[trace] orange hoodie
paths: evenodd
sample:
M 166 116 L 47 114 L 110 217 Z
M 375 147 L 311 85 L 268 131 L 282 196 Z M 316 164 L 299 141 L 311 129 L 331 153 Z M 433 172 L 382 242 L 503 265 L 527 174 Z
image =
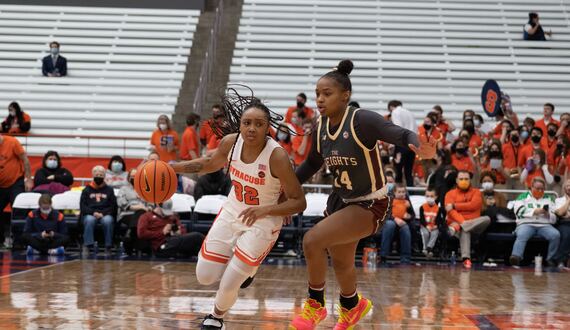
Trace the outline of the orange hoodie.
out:
M 447 213 L 447 223 L 449 224 L 455 222 L 462 223 L 463 221 L 470 220 L 480 217 L 482 204 L 482 199 L 480 191 L 481 190 L 470 187 L 468 190 L 464 191 L 458 188 L 449 191 L 445 197 L 445 205 L 454 204 L 454 209 L 453 209 Z

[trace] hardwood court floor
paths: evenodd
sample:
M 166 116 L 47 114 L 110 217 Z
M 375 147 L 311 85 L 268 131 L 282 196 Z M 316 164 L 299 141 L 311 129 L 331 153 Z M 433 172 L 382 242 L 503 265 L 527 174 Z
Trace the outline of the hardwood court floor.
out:
M 201 319 L 212 307 L 216 286 L 203 287 L 198 284 L 194 275 L 195 263 L 160 261 L 81 260 L 77 259 L 33 268 L 13 274 L 4 267 L 0 280 L 0 329 L 197 329 Z M 570 328 L 570 272 L 544 272 L 536 275 L 533 269 L 464 270 L 459 266 L 424 266 L 379 267 L 376 271 L 358 268 L 359 290 L 376 304 L 369 316 L 359 325 L 358 329 L 405 328 L 443 328 L 447 329 L 470 328 Z M 242 291 L 238 301 L 226 319 L 227 329 L 284 329 L 294 313 L 299 310 L 306 293 L 305 266 L 281 264 L 262 266 L 252 287 Z M 327 291 L 329 316 L 318 329 L 332 329 L 336 317 L 333 307 L 337 300 L 338 291 L 334 284 L 334 275 L 329 271 Z

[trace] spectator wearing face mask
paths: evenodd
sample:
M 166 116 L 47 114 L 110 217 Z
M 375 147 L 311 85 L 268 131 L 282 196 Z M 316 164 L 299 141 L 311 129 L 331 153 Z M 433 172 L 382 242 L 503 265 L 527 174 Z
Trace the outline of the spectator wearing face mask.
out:
M 440 149 L 445 145 L 445 139 L 443 134 L 440 129 L 436 125 L 436 118 L 432 115 L 428 114 L 424 119 L 424 121 L 422 125 L 418 127 L 418 134 L 420 137 L 420 139 L 424 139 L 427 141 L 430 137 L 437 142 L 437 148 Z
M 200 119 L 199 115 L 194 113 L 190 113 L 186 118 L 186 122 L 187 126 L 182 136 L 180 151 L 180 159 L 185 160 L 190 160 L 198 158 L 200 155 L 200 142 L 196 130 L 196 126 Z
M 93 180 L 82 192 L 80 200 L 80 209 L 83 222 L 84 231 L 83 236 L 84 241 L 83 252 L 83 256 L 87 256 L 94 245 L 94 236 L 95 226 L 97 222 L 101 222 L 103 226 L 105 242 L 105 253 L 110 256 L 113 240 L 113 235 L 114 221 L 117 211 L 117 203 L 113 188 L 107 185 L 104 180 L 105 172 L 105 168 L 97 164 L 92 170 L 93 176 Z
M 554 173 L 562 177 L 567 178 L 568 174 L 567 172 L 569 168 L 570 162 L 570 139 L 564 135 L 557 136 L 557 143 L 555 152 L 554 157 L 554 169 L 555 169 Z
M 153 133 L 151 137 L 150 143 L 153 150 L 157 152 L 159 156 L 162 161 L 167 162 L 177 159 L 177 153 L 179 146 L 179 137 L 177 132 L 172 129 L 171 122 L 168 116 L 163 114 L 158 117 L 157 122 L 157 129 Z
M 64 255 L 64 246 L 68 240 L 67 227 L 63 214 L 57 211 L 52 208 L 52 200 L 50 194 L 42 194 L 39 199 L 39 208 L 28 213 L 22 237 L 23 242 L 27 245 L 27 255 L 34 254 L 34 253 L 56 255 Z
M 28 132 L 31 128 L 31 117 L 26 113 L 21 110 L 21 108 L 17 102 L 11 102 L 8 107 L 8 115 L 5 119 L 1 124 L 2 133 L 13 134 L 24 134 Z
M 120 155 L 116 155 L 111 157 L 105 175 L 105 183 L 109 186 L 113 188 L 119 189 L 123 186 L 128 185 L 128 173 L 126 170 L 126 165 L 124 160 Z
M 514 266 L 518 266 L 523 258 L 525 248 L 529 239 L 535 235 L 545 238 L 549 242 L 548 247 L 548 252 L 546 260 L 550 265 L 556 266 L 554 258 L 559 246 L 560 232 L 552 226 L 556 222 L 555 207 L 554 199 L 549 195 L 544 194 L 546 184 L 543 178 L 539 177 L 534 177 L 529 187 L 529 191 L 518 196 L 514 204 L 514 209 L 517 219 L 516 221 L 517 225 L 515 232 L 516 238 L 509 261 Z
M 530 131 L 532 130 L 532 126 L 529 130 L 528 126 L 523 124 L 524 125 L 519 126 L 518 130 L 520 135 L 520 144 L 523 145 L 529 145 L 531 144 L 530 135 Z
M 468 145 L 471 149 L 475 149 L 478 148 L 482 146 L 482 141 L 481 136 L 479 136 L 475 129 L 474 123 L 472 119 L 466 119 L 464 122 L 463 129 L 469 133 L 470 137 L 468 144 Z
M 137 170 L 138 169 L 132 169 L 128 174 L 128 184 L 122 186 L 117 195 L 118 217 L 117 215 L 118 222 L 122 223 L 127 229 L 125 236 L 125 249 L 128 251 L 132 250 L 135 246 L 137 239 L 137 227 L 140 216 L 146 212 L 152 211 L 153 207 L 152 204 L 146 202 L 139 197 L 134 188 L 134 180 Z
M 543 149 L 542 140 L 543 132 L 539 127 L 534 127 L 531 131 L 529 141 L 530 139 L 530 144 L 523 147 L 519 155 L 518 162 L 519 167 L 523 168 L 526 164 L 528 159 L 532 157 L 534 150 Z
M 547 126 L 547 134 L 542 137 L 541 144 L 546 154 L 546 161 L 549 166 L 554 166 L 555 150 L 556 152 L 557 144 L 556 134 L 558 130 L 558 126 L 554 123 L 549 123 Z
M 521 151 L 523 147 L 521 141 L 520 134 L 518 130 L 514 130 L 510 132 L 510 137 L 507 142 L 503 144 L 501 148 L 503 160 L 502 161 L 503 169 L 503 173 L 506 180 L 506 184 L 508 189 L 514 189 L 515 185 L 519 178 L 521 173 L 520 169 L 518 165 L 518 158 Z
M 68 190 L 71 186 L 73 184 L 74 178 L 71 172 L 62 166 L 59 154 L 55 151 L 48 151 L 44 156 L 42 162 L 42 167 L 37 170 L 34 175 L 34 191 L 39 192 L 46 192 L 52 194 L 62 193 Z
M 313 122 L 309 119 L 305 119 L 303 123 L 303 133 L 292 138 L 292 151 L 293 159 L 295 166 L 299 166 L 307 157 L 310 151 L 312 142 L 313 126 Z
M 560 122 L 554 119 L 553 114 L 555 110 L 555 106 L 551 103 L 545 103 L 543 106 L 543 116 L 540 120 L 536 121 L 534 127 L 541 128 L 542 132 L 546 134 L 548 124 L 553 123 L 558 127 L 560 126 Z
M 480 183 L 482 191 L 481 190 L 482 198 L 484 194 L 490 194 L 494 197 L 495 201 L 494 205 L 501 207 L 507 207 L 507 201 L 505 195 L 502 193 L 495 191 L 497 180 L 494 172 L 488 171 L 483 171 L 480 175 Z M 485 211 L 486 206 L 483 202 L 482 211 Z
M 481 115 L 477 114 L 474 115 L 473 122 L 475 127 L 475 131 L 477 132 L 479 136 L 486 137 L 488 134 L 492 129 L 492 127 L 486 123 Z
M 476 169 L 476 164 L 474 160 L 471 152 L 462 139 L 459 139 L 453 144 L 451 149 L 452 153 L 451 158 L 451 164 L 458 170 L 462 170 L 467 171 L 471 173 L 475 173 Z
M 61 77 L 67 75 L 67 62 L 66 58 L 60 55 L 60 44 L 56 41 L 50 42 L 50 55 L 44 57 L 42 61 L 42 75 L 49 77 Z
M 461 170 L 457 173 L 456 188 L 448 192 L 445 196 L 445 208 L 447 212 L 447 219 L 449 234 L 451 236 L 458 236 L 460 240 L 461 255 L 463 260 L 464 267 L 468 269 L 472 266 L 470 258 L 471 246 L 471 233 L 481 233 L 490 225 L 490 218 L 486 216 L 481 216 L 482 200 L 481 194 L 479 190 L 471 186 L 471 177 L 469 172 Z
M 568 137 L 570 140 L 570 113 L 563 113 L 560 117 L 560 126 L 556 134 L 556 136 L 564 135 Z
M 420 208 L 419 213 L 421 226 L 420 231 L 423 243 L 423 253 L 429 258 L 433 257 L 433 249 L 437 241 L 439 234 L 438 226 L 441 222 L 441 214 L 439 211 L 439 206 L 436 202 L 437 196 L 435 189 L 431 188 L 428 188 L 425 193 L 426 201 Z
M 510 137 L 510 133 L 514 130 L 514 126 L 511 121 L 507 120 L 503 120 L 500 125 L 501 129 L 500 137 L 496 138 L 498 137 L 495 134 L 494 137 L 495 139 L 499 139 L 502 144 L 506 143 Z
M 292 157 L 292 140 L 291 133 L 289 127 L 285 124 L 280 124 L 277 130 L 276 139 L 280 146 L 286 150 L 290 157 Z
M 296 105 L 288 108 L 285 117 L 285 123 L 292 123 L 292 117 L 294 112 L 303 113 L 301 120 L 306 119 L 304 118 L 313 119 L 315 115 L 314 110 L 306 105 L 307 99 L 306 95 L 303 93 L 299 93 L 296 98 Z M 300 126 L 301 123 L 295 124 Z
M 506 185 L 506 178 L 504 174 L 502 149 L 500 142 L 496 141 L 490 144 L 488 151 L 484 156 L 482 160 L 481 169 L 483 171 L 490 171 L 496 177 L 495 184 Z
M 451 121 L 447 121 L 445 117 L 443 115 L 443 108 L 439 105 L 435 105 L 432 109 L 437 115 L 436 121 L 436 125 L 444 136 L 444 140 L 446 138 L 448 133 L 452 133 L 455 129 L 455 127 Z
M 520 178 L 521 182 L 529 189 L 531 188 L 531 183 L 535 177 L 539 177 L 543 179 L 547 184 L 551 184 L 554 182 L 554 178 L 548 168 L 548 166 L 545 162 L 546 158 L 545 152 L 541 149 L 535 149 L 533 152 L 532 157 L 528 159 L 526 163 Z

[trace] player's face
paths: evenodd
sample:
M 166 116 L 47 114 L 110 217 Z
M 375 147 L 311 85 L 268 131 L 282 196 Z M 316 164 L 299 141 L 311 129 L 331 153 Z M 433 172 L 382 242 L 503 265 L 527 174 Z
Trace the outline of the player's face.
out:
M 318 80 L 316 91 L 316 96 L 317 108 L 320 114 L 330 117 L 340 113 L 346 109 L 350 96 L 350 91 L 343 91 L 340 85 L 332 79 L 324 77 Z
M 242 114 L 240 125 L 240 133 L 245 142 L 255 143 L 258 142 L 260 143 L 264 141 L 265 137 L 268 133 L 269 127 L 269 123 L 267 118 L 267 114 L 262 110 L 257 108 L 250 108 Z

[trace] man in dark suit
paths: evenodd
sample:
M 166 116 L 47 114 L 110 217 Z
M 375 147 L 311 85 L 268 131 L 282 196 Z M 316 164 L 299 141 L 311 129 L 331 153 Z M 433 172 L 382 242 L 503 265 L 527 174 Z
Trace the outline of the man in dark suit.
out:
M 60 44 L 58 42 L 54 41 L 50 43 L 50 55 L 43 58 L 42 70 L 43 76 L 53 77 L 57 77 L 66 76 L 67 72 L 67 61 L 65 57 L 59 55 Z

